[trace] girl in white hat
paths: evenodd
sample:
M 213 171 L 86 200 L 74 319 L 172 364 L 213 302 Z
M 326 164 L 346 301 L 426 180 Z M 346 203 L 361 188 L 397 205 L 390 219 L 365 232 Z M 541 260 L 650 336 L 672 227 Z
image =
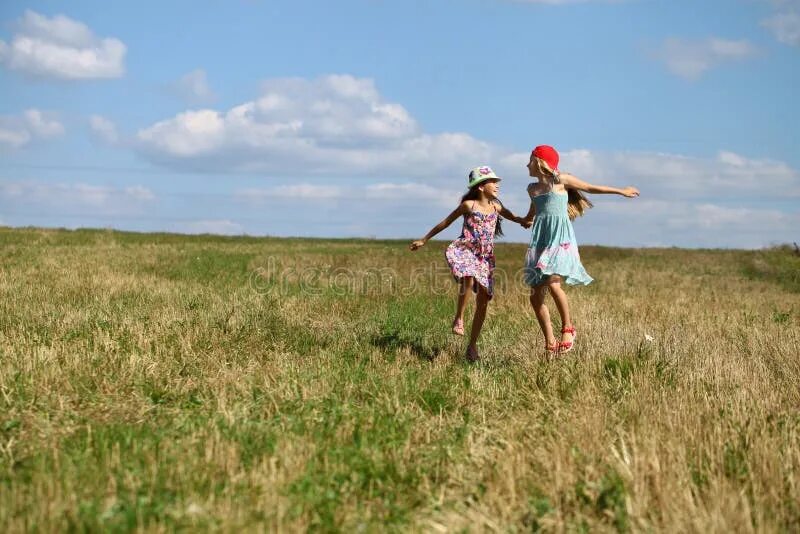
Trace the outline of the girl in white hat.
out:
M 448 246 L 445 255 L 453 275 L 459 283 L 459 292 L 455 317 L 453 323 L 453 332 L 458 335 L 464 335 L 463 317 L 470 288 L 477 294 L 475 311 L 466 356 L 468 360 L 474 362 L 479 358 L 476 344 L 485 318 L 488 302 L 493 296 L 493 273 L 495 266 L 495 259 L 493 249 L 495 235 L 502 236 L 499 215 L 520 224 L 525 224 L 523 218 L 516 216 L 503 206 L 497 198 L 500 179 L 488 166 L 475 167 L 469 174 L 468 181 L 469 191 L 463 196 L 459 206 L 442 221 L 431 229 L 422 239 L 412 242 L 410 247 L 412 251 L 424 246 L 427 241 L 449 226 L 459 217 L 463 217 L 462 235 Z

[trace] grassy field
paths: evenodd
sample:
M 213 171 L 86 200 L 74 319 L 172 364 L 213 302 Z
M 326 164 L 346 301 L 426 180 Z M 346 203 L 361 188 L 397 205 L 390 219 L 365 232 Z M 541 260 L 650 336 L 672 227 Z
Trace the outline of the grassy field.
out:
M 568 291 L 579 336 L 576 350 L 561 358 L 549 359 L 517 274 L 525 248 L 514 244 L 498 245 L 499 282 L 480 344 L 482 359 L 476 366 L 463 362 L 464 341 L 449 334 L 456 288 L 444 269 L 442 242 L 410 254 L 405 242 L 266 239 L 0 228 L 0 531 L 171 531 L 175 530 L 501 532 L 557 531 L 798 532 L 800 523 L 800 259 L 788 248 L 754 251 L 582 248 L 584 262 L 597 283 Z

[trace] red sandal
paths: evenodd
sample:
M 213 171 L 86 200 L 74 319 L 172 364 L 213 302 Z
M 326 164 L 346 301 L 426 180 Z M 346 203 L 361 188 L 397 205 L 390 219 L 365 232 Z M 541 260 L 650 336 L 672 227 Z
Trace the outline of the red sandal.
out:
M 572 341 L 563 342 L 563 341 L 559 343 L 560 351 L 564 353 L 568 352 L 574 348 L 576 338 L 577 338 L 576 330 L 574 326 L 562 328 L 561 333 L 564 334 L 572 334 Z
M 551 344 L 545 344 L 545 352 L 550 355 L 556 355 L 559 353 L 560 349 L 560 344 L 559 342 L 555 342 Z

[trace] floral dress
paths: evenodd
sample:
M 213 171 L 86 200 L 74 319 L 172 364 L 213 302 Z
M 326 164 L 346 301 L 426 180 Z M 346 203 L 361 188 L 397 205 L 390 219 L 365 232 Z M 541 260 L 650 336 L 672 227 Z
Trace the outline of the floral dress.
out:
M 574 232 L 567 210 L 568 194 L 552 191 L 535 196 L 531 199 L 535 205 L 535 215 L 532 227 L 530 244 L 526 254 L 524 274 L 525 283 L 532 287 L 542 284 L 551 275 L 560 275 L 568 285 L 587 285 L 593 281 L 582 265 Z
M 494 234 L 498 215 L 495 207 L 495 212 L 487 214 L 474 210 L 474 202 L 472 211 L 464 216 L 464 221 L 461 235 L 449 245 L 445 252 L 446 259 L 455 278 L 473 277 L 476 282 L 487 289 L 490 299 L 493 294 L 493 274 L 495 266 L 495 257 L 493 251 Z M 477 285 L 473 285 L 473 290 L 477 293 Z

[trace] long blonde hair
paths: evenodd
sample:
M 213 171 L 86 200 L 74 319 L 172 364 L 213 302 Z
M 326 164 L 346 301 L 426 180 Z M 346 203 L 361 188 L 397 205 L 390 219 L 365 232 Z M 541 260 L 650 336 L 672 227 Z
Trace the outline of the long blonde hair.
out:
M 594 206 L 583 193 L 577 190 L 567 188 L 568 200 L 568 204 L 567 208 L 569 219 L 573 220 L 582 215 L 589 209 Z M 546 161 L 537 157 L 536 160 L 538 168 L 540 174 L 546 177 L 549 181 L 551 186 L 556 183 L 560 183 L 559 174 L 548 165 Z

